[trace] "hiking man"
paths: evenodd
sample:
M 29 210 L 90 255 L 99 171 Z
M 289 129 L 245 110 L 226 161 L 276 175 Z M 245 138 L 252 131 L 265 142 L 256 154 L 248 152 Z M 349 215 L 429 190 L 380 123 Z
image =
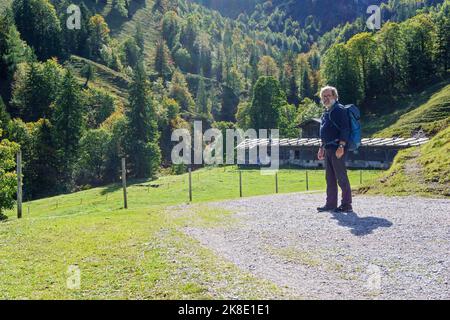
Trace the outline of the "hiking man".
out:
M 321 118 L 320 134 L 321 144 L 317 155 L 319 160 L 325 160 L 326 180 L 327 187 L 326 192 L 327 194 L 325 206 L 317 208 L 318 212 L 329 211 L 352 212 L 352 201 L 351 188 L 347 173 L 345 162 L 348 149 L 346 146 L 349 140 L 350 130 L 349 117 L 343 106 L 338 101 L 338 93 L 336 88 L 330 86 L 326 86 L 320 90 L 321 101 L 326 109 Z M 338 201 L 338 190 L 337 185 L 339 185 L 342 191 L 342 197 L 341 206 L 337 207 Z

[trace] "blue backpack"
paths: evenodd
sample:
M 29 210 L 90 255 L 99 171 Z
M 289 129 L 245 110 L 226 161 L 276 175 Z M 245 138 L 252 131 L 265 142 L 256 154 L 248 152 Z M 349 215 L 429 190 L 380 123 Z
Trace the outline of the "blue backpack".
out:
M 344 106 L 344 108 L 348 115 L 350 123 L 350 135 L 348 143 L 348 151 L 356 151 L 361 144 L 361 134 L 360 115 L 360 111 L 356 105 L 352 104 Z M 340 130 L 339 126 L 331 119 L 331 113 L 329 113 L 330 119 L 336 128 Z

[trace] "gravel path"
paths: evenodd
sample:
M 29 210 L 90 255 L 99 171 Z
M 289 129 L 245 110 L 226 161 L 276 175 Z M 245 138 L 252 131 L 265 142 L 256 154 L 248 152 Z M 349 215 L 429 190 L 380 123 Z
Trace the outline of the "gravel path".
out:
M 313 299 L 450 299 L 450 199 L 430 199 L 414 197 L 384 197 L 358 196 L 354 198 L 355 214 L 317 213 L 315 208 L 324 202 L 324 194 L 286 194 L 254 197 L 208 204 L 231 210 L 238 222 L 225 227 L 207 228 L 184 228 L 185 232 L 213 251 L 231 261 L 240 268 L 285 288 L 298 298 Z

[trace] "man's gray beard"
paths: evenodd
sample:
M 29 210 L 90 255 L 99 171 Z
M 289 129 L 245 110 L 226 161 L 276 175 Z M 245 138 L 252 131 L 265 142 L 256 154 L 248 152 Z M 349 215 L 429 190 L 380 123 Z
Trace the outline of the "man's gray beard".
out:
M 326 105 L 324 106 L 328 109 L 331 108 L 336 102 L 336 100 L 334 99 L 332 100 L 331 100 L 329 105 L 328 106 Z

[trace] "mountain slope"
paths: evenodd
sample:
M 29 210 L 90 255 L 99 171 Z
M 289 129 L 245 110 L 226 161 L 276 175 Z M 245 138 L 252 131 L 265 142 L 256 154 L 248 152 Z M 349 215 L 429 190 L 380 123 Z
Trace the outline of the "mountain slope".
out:
M 278 10 L 286 12 L 289 17 L 299 22 L 301 26 L 305 26 L 308 20 L 313 19 L 321 25 L 321 31 L 324 32 L 329 30 L 339 24 L 353 21 L 359 16 L 365 14 L 368 6 L 373 4 L 377 5 L 384 1 L 380 0 L 362 0 L 358 1 L 338 0 L 274 0 L 270 1 L 256 0 L 247 1 L 231 0 L 192 0 L 210 8 L 216 10 L 229 17 L 235 18 L 241 13 L 247 13 L 249 16 L 256 11 L 263 9 L 268 15 Z
M 450 156 L 450 127 L 447 127 L 426 144 L 420 147 L 407 149 L 402 151 L 397 155 L 391 168 L 375 183 L 367 184 L 359 189 L 360 193 L 399 195 L 418 194 L 430 196 L 450 196 Z
M 433 94 L 429 100 L 423 104 L 409 112 L 403 115 L 393 124 L 377 133 L 375 137 L 391 137 L 395 136 L 404 137 L 408 137 L 422 130 L 426 135 L 433 135 L 449 125 L 450 123 L 450 85 L 445 86 L 445 87 Z

